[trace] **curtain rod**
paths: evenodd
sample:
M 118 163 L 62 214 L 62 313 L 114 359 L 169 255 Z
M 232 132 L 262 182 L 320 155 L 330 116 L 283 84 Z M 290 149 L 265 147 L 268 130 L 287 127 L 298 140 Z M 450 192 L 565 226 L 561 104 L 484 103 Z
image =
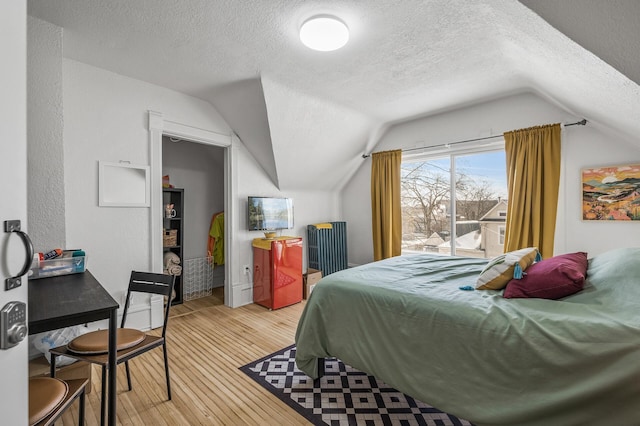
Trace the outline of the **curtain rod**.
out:
M 402 149 L 402 152 L 406 152 L 416 150 L 432 148 L 441 147 L 447 147 L 458 144 L 479 141 L 503 137 L 503 133 L 499 135 L 495 135 L 484 137 L 459 141 L 441 144 L 429 146 L 417 147 L 412 148 Z M 565 127 L 577 125 L 587 125 L 587 119 L 583 119 L 573 123 L 564 124 L 563 126 Z M 371 156 L 371 154 L 362 154 L 362 158 L 367 158 Z

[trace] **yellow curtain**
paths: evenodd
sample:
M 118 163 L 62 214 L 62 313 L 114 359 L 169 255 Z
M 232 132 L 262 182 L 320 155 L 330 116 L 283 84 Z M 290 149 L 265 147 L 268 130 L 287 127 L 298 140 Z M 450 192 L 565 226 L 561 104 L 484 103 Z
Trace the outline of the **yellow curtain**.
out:
M 400 150 L 395 150 L 376 153 L 372 153 L 371 188 L 372 216 L 372 225 L 374 256 L 375 261 L 401 255 L 401 245 L 402 223 L 401 218 L 400 177 L 401 161 L 402 155 Z
M 507 171 L 508 198 L 507 219 L 505 234 L 504 252 L 508 252 L 527 247 L 537 247 L 544 259 L 553 255 L 560 172 L 561 138 L 560 124 L 553 124 L 508 132 L 504 133 Z

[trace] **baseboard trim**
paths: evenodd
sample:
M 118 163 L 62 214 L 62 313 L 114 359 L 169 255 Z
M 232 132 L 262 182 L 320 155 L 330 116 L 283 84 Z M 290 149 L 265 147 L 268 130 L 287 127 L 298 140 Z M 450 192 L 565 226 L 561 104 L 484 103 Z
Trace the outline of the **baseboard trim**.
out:
M 253 303 L 253 288 L 252 284 L 248 283 L 239 283 L 232 286 L 233 298 L 233 304 L 232 308 L 236 308 L 242 306 Z

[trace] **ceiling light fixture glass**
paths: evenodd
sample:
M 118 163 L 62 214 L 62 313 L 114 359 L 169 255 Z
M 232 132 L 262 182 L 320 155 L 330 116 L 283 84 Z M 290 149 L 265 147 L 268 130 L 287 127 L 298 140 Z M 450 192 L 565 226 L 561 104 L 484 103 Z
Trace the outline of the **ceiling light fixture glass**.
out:
M 349 31 L 345 23 L 335 17 L 327 15 L 319 15 L 311 18 L 304 22 L 300 30 L 300 39 L 304 45 L 312 49 L 320 51 L 331 51 L 336 50 L 344 46 L 349 41 Z

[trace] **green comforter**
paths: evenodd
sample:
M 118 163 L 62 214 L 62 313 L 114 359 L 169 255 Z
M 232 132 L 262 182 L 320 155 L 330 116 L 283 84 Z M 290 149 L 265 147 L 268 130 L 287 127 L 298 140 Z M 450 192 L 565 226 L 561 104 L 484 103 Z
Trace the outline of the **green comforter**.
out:
M 624 426 L 640 425 L 640 249 L 619 249 L 589 259 L 588 279 L 584 289 L 575 295 L 559 300 L 529 299 L 504 299 L 499 291 L 462 291 L 459 286 L 473 285 L 487 260 L 429 255 L 398 257 L 334 273 L 322 279 L 307 302 L 296 332 L 296 361 L 298 368 L 313 378 L 317 378 L 317 358 L 336 357 L 353 367 L 373 375 L 401 391 L 446 412 L 482 425 L 609 425 Z

